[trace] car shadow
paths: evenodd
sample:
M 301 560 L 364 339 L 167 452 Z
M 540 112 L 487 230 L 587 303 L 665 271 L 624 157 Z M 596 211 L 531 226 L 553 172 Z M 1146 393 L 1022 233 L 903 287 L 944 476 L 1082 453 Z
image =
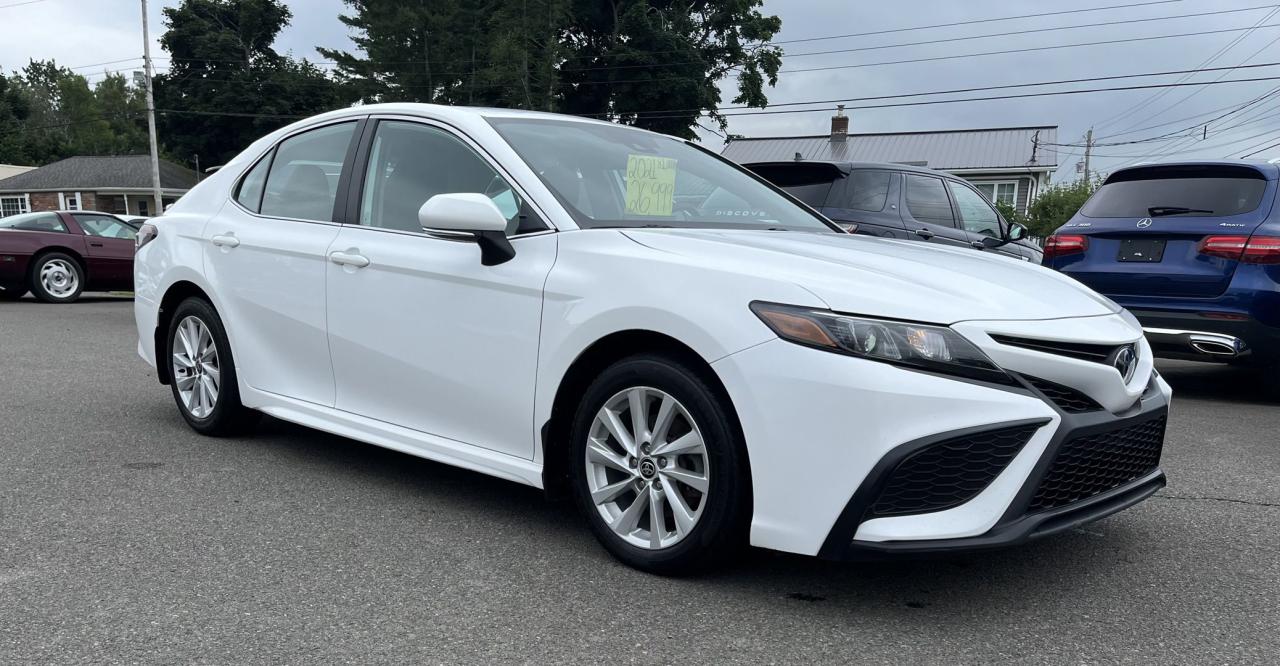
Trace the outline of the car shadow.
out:
M 277 454 L 304 459 L 314 472 L 347 476 L 358 486 L 405 496 L 429 513 L 451 512 L 469 525 L 467 540 L 491 543 L 496 552 L 509 538 L 496 525 L 519 525 L 526 538 L 537 539 L 541 560 L 565 562 L 571 570 L 587 565 L 604 577 L 635 581 L 635 577 L 676 591 L 690 585 L 704 595 L 745 594 L 764 602 L 794 604 L 798 609 L 820 605 L 841 615 L 878 607 L 890 619 L 900 613 L 916 613 L 931 608 L 963 612 L 972 599 L 1001 597 L 1000 603 L 1019 604 L 1037 589 L 1069 588 L 1077 577 L 1087 579 L 1093 566 L 1110 567 L 1129 560 L 1129 551 L 1151 535 L 1126 533 L 1133 526 L 1110 521 L 1018 547 L 994 551 L 886 561 L 836 562 L 751 548 L 736 561 L 728 562 L 700 575 L 683 579 L 664 579 L 631 569 L 614 560 L 596 541 L 571 501 L 548 501 L 540 490 L 266 417 L 253 437 L 226 441 L 246 446 L 267 446 Z M 1056 572 L 1046 580 L 1045 570 Z
M 1199 363 L 1191 361 L 1158 360 L 1157 369 L 1174 390 L 1175 399 L 1187 398 L 1265 404 L 1277 404 L 1276 391 L 1268 392 L 1267 381 L 1278 381 L 1276 377 L 1268 377 L 1262 372 L 1252 368 L 1213 363 Z

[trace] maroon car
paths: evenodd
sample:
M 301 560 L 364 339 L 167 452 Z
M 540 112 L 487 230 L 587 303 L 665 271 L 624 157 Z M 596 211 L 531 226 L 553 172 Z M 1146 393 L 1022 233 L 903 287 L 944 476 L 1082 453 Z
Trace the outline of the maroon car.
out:
M 131 290 L 133 286 L 132 273 L 136 227 L 111 214 L 85 211 L 29 212 L 0 219 L 0 300 L 15 300 L 30 291 L 40 300 L 50 303 L 66 303 L 76 301 L 83 291 Z

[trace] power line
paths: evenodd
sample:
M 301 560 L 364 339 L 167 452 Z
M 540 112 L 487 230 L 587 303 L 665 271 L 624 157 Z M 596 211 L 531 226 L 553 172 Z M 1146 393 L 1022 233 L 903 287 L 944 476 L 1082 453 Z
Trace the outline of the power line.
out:
M 1257 154 L 1280 146 L 1280 142 L 1277 142 L 1253 151 L 1241 156 L 1240 160 L 1241 159 L 1249 158 Z
M 76 66 L 66 68 L 74 71 L 75 70 L 84 69 L 99 66 L 117 64 L 126 62 L 130 62 L 143 59 L 142 55 L 137 57 L 129 58 L 118 60 Z
M 1280 6 L 1274 4 L 1262 6 L 1176 15 L 1129 19 L 1085 24 L 1028 29 L 1013 31 L 937 39 L 932 40 L 821 51 L 783 54 L 788 58 L 836 54 L 938 44 L 996 37 L 1002 37 L 1058 31 L 1170 20 L 1197 17 L 1201 17 L 1279 8 Z
M 963 54 L 950 55 L 922 58 L 809 68 L 779 70 L 779 73 L 792 73 L 856 68 L 938 61 L 985 56 L 1025 53 L 1061 49 L 1115 44 L 1199 36 L 1235 32 L 1280 26 L 1280 22 L 1271 24 L 1248 27 L 1151 36 L 1047 46 Z
M 1280 80 L 1279 76 L 1227 80 L 1140 85 L 1031 93 L 941 100 L 932 100 L 848 107 L 848 110 L 867 110 L 885 108 L 893 108 L 980 101 L 989 101 L 1106 92 L 1152 89 L 1167 87 L 1187 87 Z M 811 109 L 765 110 L 721 114 L 727 116 L 784 114 L 829 111 L 829 108 Z M 637 118 L 654 119 L 681 117 L 689 112 L 678 110 L 660 110 L 635 114 Z M 585 116 L 628 115 L 632 114 L 602 113 L 580 114 Z M 656 115 L 673 113 L 678 115 Z
M 1168 4 L 1182 0 L 1156 0 L 1156 1 L 1049 12 L 1012 16 L 996 17 L 930 25 L 906 27 L 865 32 L 775 41 L 770 43 L 775 44 L 795 43 L 868 36 L 937 28 L 954 27 L 984 23 L 1000 22 L 1032 18 L 1036 18 L 1119 9 Z
M 28 1 L 15 3 L 4 5 L 0 5 L 0 9 L 22 6 L 26 5 L 35 4 L 46 0 L 26 0 Z

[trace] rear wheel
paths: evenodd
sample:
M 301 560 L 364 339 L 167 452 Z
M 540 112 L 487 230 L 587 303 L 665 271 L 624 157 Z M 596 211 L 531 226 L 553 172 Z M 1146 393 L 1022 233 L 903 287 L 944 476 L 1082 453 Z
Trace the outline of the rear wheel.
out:
M 747 465 L 740 436 L 728 408 L 697 374 L 667 357 L 643 355 L 620 361 L 603 372 L 587 391 L 575 417 L 571 466 L 575 496 L 597 538 L 616 558 L 638 569 L 665 575 L 690 573 L 730 558 L 745 545 L 750 506 Z
M 171 321 L 165 351 L 172 392 L 181 414 L 191 427 L 202 434 L 213 436 L 240 435 L 253 427 L 261 416 L 258 412 L 245 408 L 240 401 L 234 362 L 221 320 L 210 304 L 201 298 L 189 298 L 178 306 Z
M 29 280 L 30 291 L 40 300 L 47 303 L 68 303 L 76 301 L 83 291 L 85 279 L 82 268 L 76 259 L 64 253 L 54 252 L 39 257 L 32 265 Z

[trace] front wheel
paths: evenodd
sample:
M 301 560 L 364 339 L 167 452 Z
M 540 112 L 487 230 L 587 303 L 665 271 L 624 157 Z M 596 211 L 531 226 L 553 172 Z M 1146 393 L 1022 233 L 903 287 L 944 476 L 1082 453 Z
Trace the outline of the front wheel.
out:
M 749 472 L 742 443 L 731 411 L 702 378 L 679 363 L 665 357 L 645 355 L 622 360 L 605 370 L 587 391 L 575 417 L 571 466 L 575 496 L 597 538 L 614 556 L 632 567 L 663 575 L 689 574 L 730 558 L 745 545 L 750 509 Z
M 257 421 L 260 414 L 241 405 L 234 363 L 225 330 L 219 317 L 211 305 L 201 298 L 189 298 L 178 306 L 170 323 L 165 350 L 172 392 L 180 412 L 189 425 L 202 434 L 213 436 L 227 436 L 247 432 Z
M 30 289 L 37 299 L 47 303 L 70 303 L 78 300 L 83 290 L 85 280 L 82 268 L 77 260 L 69 255 L 57 252 L 52 252 L 41 257 L 33 263 L 29 280 Z

